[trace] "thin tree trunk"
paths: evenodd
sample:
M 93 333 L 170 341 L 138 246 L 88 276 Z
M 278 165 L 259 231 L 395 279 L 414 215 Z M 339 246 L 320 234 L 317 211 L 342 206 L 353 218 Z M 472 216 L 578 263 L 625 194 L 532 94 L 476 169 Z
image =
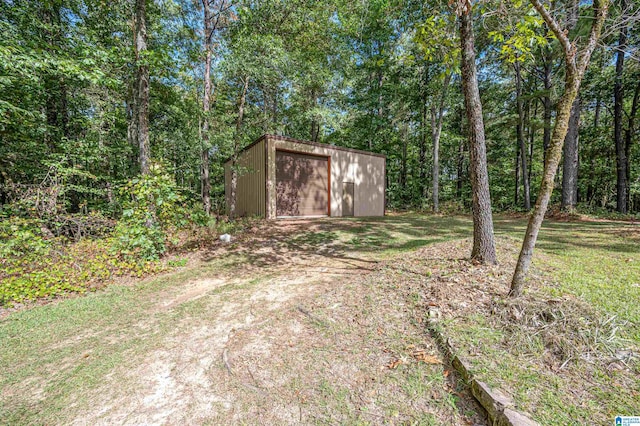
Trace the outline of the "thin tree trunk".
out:
M 527 149 L 524 131 L 524 121 L 525 123 L 522 88 L 522 78 L 520 64 L 517 60 L 514 64 L 514 68 L 516 77 L 516 101 L 518 117 L 518 122 L 516 128 L 517 137 L 519 149 L 519 155 L 521 163 L 523 189 L 524 191 L 524 208 L 529 211 L 531 207 L 530 200 L 530 188 L 527 170 Z
M 231 168 L 231 190 L 229 215 L 231 219 L 235 219 L 236 215 L 237 191 L 238 174 L 237 169 L 237 163 L 240 146 L 240 140 L 244 114 L 244 111 L 249 82 L 249 78 L 247 75 L 244 79 L 243 86 L 240 97 L 238 101 L 238 115 L 236 123 L 236 127 L 233 140 L 233 152 Z
M 402 189 L 403 198 L 404 200 L 406 195 L 407 177 L 408 172 L 407 168 L 408 154 L 407 150 L 408 146 L 408 129 L 406 123 L 401 123 L 401 135 L 402 145 L 400 179 L 400 185 Z
M 441 134 L 442 130 L 444 113 L 446 97 L 451 78 L 452 77 L 451 73 L 447 73 L 444 78 L 439 101 L 437 108 L 434 105 L 431 110 L 431 136 L 433 153 L 432 190 L 433 212 L 438 214 L 439 210 L 439 182 L 440 172 L 439 149 Z
M 629 164 L 623 136 L 622 127 L 624 100 L 624 87 L 622 79 L 624 68 L 624 58 L 627 45 L 627 25 L 624 23 L 620 30 L 616 60 L 615 80 L 614 89 L 614 141 L 616 150 L 617 192 L 617 211 L 624 214 L 627 214 L 628 203 L 627 196 L 629 189 L 629 183 L 627 179 Z M 626 8 L 627 4 L 627 0 L 621 0 L 621 5 L 623 12 Z
M 211 10 L 210 9 L 209 0 L 202 0 L 204 20 L 204 39 L 205 55 L 204 82 L 203 105 L 202 141 L 201 152 L 201 189 L 203 208 L 206 214 L 210 216 L 211 210 L 209 167 L 209 130 L 210 98 L 212 89 L 211 78 L 212 46 L 212 38 L 213 34 Z
M 465 148 L 465 140 L 464 133 L 465 135 L 464 120 L 462 115 L 464 115 L 464 111 L 460 109 L 461 116 L 460 120 L 461 134 L 462 137 L 460 138 L 458 147 L 457 164 L 457 168 L 456 193 L 458 200 L 462 200 L 463 177 L 464 175 Z
M 640 79 L 636 86 L 633 99 L 630 113 L 628 117 L 628 126 L 625 130 L 625 147 L 627 159 L 631 158 L 630 157 L 630 153 L 631 147 L 633 140 L 633 136 L 636 131 L 635 124 L 635 120 L 637 116 L 638 111 L 640 107 Z M 630 175 L 630 166 L 627 169 L 627 182 L 631 182 Z M 627 200 L 631 201 L 628 193 L 627 195 Z M 630 211 L 634 211 L 631 208 Z
M 514 175 L 515 179 L 514 196 L 514 206 L 518 206 L 519 201 L 520 197 L 520 162 L 521 150 L 516 148 L 515 171 Z
M 442 121 L 438 119 L 438 111 L 436 111 L 435 107 L 431 107 L 431 128 L 432 150 L 432 159 L 433 163 L 432 168 L 432 193 L 433 213 L 439 213 L 439 177 L 440 173 L 439 146 Z
M 534 154 L 534 150 L 536 129 L 535 123 L 537 118 L 538 110 L 538 102 L 536 99 L 534 102 L 535 108 L 534 106 L 533 121 L 530 116 L 528 121 L 529 131 L 528 167 L 527 173 L 528 177 L 529 186 L 531 186 L 532 172 L 532 167 Z
M 561 207 L 563 210 L 574 211 L 577 203 L 578 189 L 578 172 L 579 150 L 580 103 L 580 98 L 576 97 L 571 110 L 571 116 L 569 122 L 568 131 L 565 140 L 563 152 L 563 169 L 562 196 Z
M 551 128 L 552 106 L 551 98 L 552 78 L 552 62 L 550 49 L 546 49 L 544 56 L 543 54 L 544 64 L 544 81 L 543 79 L 545 94 L 543 100 L 543 105 L 544 109 L 543 116 L 544 123 L 543 144 L 543 159 L 546 159 L 547 152 L 550 144 L 551 136 Z
M 461 72 L 467 119 L 469 124 L 469 134 L 471 171 L 473 221 L 474 225 L 473 240 L 473 246 L 471 258 L 477 262 L 493 264 L 497 263 L 492 219 L 491 204 L 487 166 L 484 127 L 481 102 L 479 92 L 475 61 L 475 51 L 471 12 L 471 3 L 466 0 L 459 0 L 457 10 L 460 21 L 461 59 Z
M 149 121 L 148 123 L 149 109 L 149 67 L 145 56 L 147 49 L 146 10 L 146 0 L 136 0 L 135 39 L 135 50 L 137 69 L 136 99 L 137 115 L 137 140 L 139 148 L 139 158 L 141 174 L 145 175 L 149 174 L 150 168 Z
M 557 107 L 556 119 L 548 152 L 546 157 L 543 177 L 535 207 L 530 217 L 526 233 L 511 284 L 509 295 L 513 297 L 519 296 L 522 292 L 525 278 L 530 267 L 536 242 L 553 189 L 555 176 L 560 160 L 564 142 L 567 132 L 573 103 L 578 94 L 581 81 L 601 33 L 602 26 L 607 15 L 608 1 L 593 0 L 594 18 L 586 47 L 578 54 L 575 46 L 564 31 L 539 0 L 530 0 L 532 4 L 545 21 L 558 40 L 565 56 L 565 88 Z
M 126 112 L 128 120 L 127 133 L 127 140 L 132 148 L 132 152 L 135 153 L 135 150 L 138 146 L 138 140 L 137 119 L 138 121 L 137 106 L 136 86 L 137 78 L 137 68 L 135 69 L 133 78 L 129 81 L 127 94 L 128 98 L 126 105 Z M 135 164 L 137 159 L 131 158 L 131 164 Z M 135 33 L 135 28 L 133 32 Z
M 420 187 L 423 201 L 427 198 L 427 190 L 428 186 L 426 181 L 427 171 L 426 159 L 427 147 L 427 116 L 428 112 L 427 103 L 426 84 L 424 81 L 426 78 L 426 71 L 425 73 L 425 79 L 422 79 L 421 84 L 421 126 L 419 150 L 419 155 L 418 159 L 419 163 L 419 175 Z
M 62 137 L 69 137 L 68 126 L 67 93 L 63 75 L 56 71 L 51 72 L 46 72 L 43 77 L 44 83 L 45 107 L 47 127 L 44 136 L 49 152 L 58 152 L 60 148 L 60 144 Z M 46 2 L 42 7 L 41 13 L 41 18 L 47 25 L 45 33 L 54 54 L 54 49 L 64 49 L 64 32 L 62 20 L 61 2 Z

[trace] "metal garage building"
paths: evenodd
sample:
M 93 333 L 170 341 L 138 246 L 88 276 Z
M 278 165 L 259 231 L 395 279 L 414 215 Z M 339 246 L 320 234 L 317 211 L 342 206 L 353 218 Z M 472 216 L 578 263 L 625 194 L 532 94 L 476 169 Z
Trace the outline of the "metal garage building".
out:
M 385 187 L 386 159 L 384 155 L 313 142 L 297 140 L 282 136 L 264 135 L 242 150 L 238 158 L 239 171 L 237 184 L 236 213 L 240 216 L 258 215 L 271 219 L 285 217 L 356 216 L 383 216 L 385 211 Z M 227 212 L 230 204 L 231 160 L 225 162 L 225 191 Z

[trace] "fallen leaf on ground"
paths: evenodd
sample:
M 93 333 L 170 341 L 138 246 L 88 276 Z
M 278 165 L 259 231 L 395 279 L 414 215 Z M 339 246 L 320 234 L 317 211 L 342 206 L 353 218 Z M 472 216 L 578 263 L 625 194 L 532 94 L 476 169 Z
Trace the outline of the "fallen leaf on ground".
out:
M 401 363 L 402 365 L 402 360 L 398 359 L 395 360 L 391 362 L 387 365 L 387 368 L 392 369 L 396 369 Z
M 429 364 L 440 364 L 441 360 L 435 356 L 433 355 L 428 354 L 423 350 L 418 350 L 420 351 L 415 351 L 411 354 L 417 361 L 421 361 L 426 363 Z

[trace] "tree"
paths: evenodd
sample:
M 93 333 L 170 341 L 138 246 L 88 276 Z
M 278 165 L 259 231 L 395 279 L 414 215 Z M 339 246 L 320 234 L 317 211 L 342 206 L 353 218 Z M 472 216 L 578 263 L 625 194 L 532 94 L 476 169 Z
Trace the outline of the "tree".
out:
M 432 184 L 432 191 L 433 213 L 439 213 L 439 198 L 440 162 L 439 158 L 440 148 L 440 139 L 442 131 L 445 107 L 445 103 L 447 92 L 452 76 L 451 71 L 445 74 L 442 84 L 442 89 L 439 100 L 438 105 L 433 104 L 430 109 L 431 123 L 432 157 L 433 155 Z
M 202 136 L 201 161 L 201 191 L 203 207 L 206 214 L 210 215 L 211 208 L 209 170 L 209 128 L 210 98 L 212 91 L 211 75 L 212 49 L 212 39 L 214 31 L 214 25 L 209 0 L 202 0 L 203 8 L 204 34 L 205 62 L 204 72 L 203 111 Z
M 427 62 L 426 68 L 437 76 L 431 79 L 436 83 L 431 96 L 424 96 L 425 116 L 427 108 L 430 115 L 430 132 L 432 147 L 432 208 L 434 213 L 439 213 L 440 189 L 440 142 L 444 120 L 444 116 L 447 105 L 447 96 L 449 87 L 454 74 L 458 72 L 459 65 L 457 57 L 460 44 L 456 38 L 455 23 L 448 14 L 443 14 L 426 18 L 419 28 L 415 40 L 422 50 Z M 429 76 L 425 70 L 425 77 Z
M 461 72 L 466 112 L 469 128 L 469 137 L 471 164 L 472 206 L 473 212 L 473 246 L 471 259 L 483 263 L 496 264 L 497 260 L 494 238 L 488 175 L 487 168 L 484 126 L 482 107 L 479 93 L 475 60 L 475 54 L 474 37 L 471 14 L 472 6 L 470 0 L 458 0 L 456 10 L 460 23 L 461 59 Z
M 578 94 L 580 84 L 589 63 L 592 54 L 597 45 L 608 10 L 608 0 L 594 0 L 591 8 L 593 12 L 592 22 L 587 42 L 582 50 L 578 51 L 577 41 L 570 40 L 566 31 L 560 25 L 556 19 L 539 0 L 530 0 L 533 6 L 545 21 L 560 44 L 565 60 L 565 82 L 564 91 L 558 103 L 556 114 L 556 120 L 546 158 L 543 176 L 536 204 L 530 217 L 520 253 L 512 280 L 509 295 L 515 298 L 521 294 L 526 276 L 531 263 L 536 242 L 553 190 L 556 171 L 558 167 L 570 119 L 572 106 Z
M 565 138 L 563 153 L 562 197 L 561 206 L 562 210 L 574 211 L 578 200 L 578 174 L 579 152 L 579 135 L 581 102 L 579 97 L 575 98 L 571 111 L 567 134 Z
M 135 100 L 134 104 L 136 109 L 135 113 L 137 142 L 139 149 L 139 161 L 141 174 L 145 175 L 149 174 L 150 168 L 149 118 L 149 72 L 147 42 L 146 9 L 146 0 L 136 0 L 135 13 L 135 40 L 134 45 L 136 65 L 136 71 Z
M 628 30 L 626 20 L 620 28 L 616 57 L 615 79 L 614 90 L 614 140 L 616 152 L 616 160 L 617 182 L 616 188 L 617 196 L 617 211 L 624 214 L 627 213 L 629 188 L 628 173 L 629 163 L 625 141 L 622 128 L 624 100 L 624 87 L 622 79 L 623 75 L 626 50 L 627 46 Z M 621 6 L 623 14 L 627 12 L 627 0 L 621 0 Z
M 528 155 L 524 129 L 525 125 L 525 116 L 522 84 L 521 63 L 517 58 L 513 64 L 515 73 L 516 85 L 516 100 L 518 119 L 516 129 L 516 133 L 518 144 L 518 156 L 520 161 L 522 176 L 522 180 L 524 191 L 524 208 L 529 211 L 531 207 L 530 194 L 530 185 L 528 173 L 527 157 Z M 516 183 L 518 179 L 517 174 L 518 168 L 516 165 Z
M 210 138 L 209 134 L 210 130 L 210 109 L 211 97 L 214 89 L 212 83 L 211 72 L 211 68 L 214 51 L 213 38 L 215 33 L 221 26 L 225 24 L 226 19 L 225 14 L 231 9 L 232 5 L 225 0 L 201 0 L 203 7 L 203 19 L 205 59 L 203 81 L 203 108 L 202 129 L 201 166 L 201 193 L 203 208 L 206 214 L 210 216 L 211 208 L 211 199 L 210 195 L 211 189 L 209 164 Z
M 240 141 L 242 136 L 241 132 L 244 119 L 247 92 L 249 87 L 249 76 L 245 75 L 242 80 L 242 88 L 238 100 L 238 110 L 235 131 L 233 137 L 233 151 L 231 165 L 230 199 L 229 216 L 231 219 L 235 219 L 236 213 L 237 191 L 238 172 L 237 165 L 238 156 L 240 149 Z
M 570 211 L 574 211 L 578 200 L 578 174 L 579 152 L 579 133 L 581 105 L 579 94 L 574 101 L 571 110 L 567 133 L 563 148 L 563 159 L 562 192 L 561 208 Z M 579 5 L 578 1 L 574 0 L 569 8 L 567 19 L 566 29 L 569 33 L 574 30 L 578 23 Z

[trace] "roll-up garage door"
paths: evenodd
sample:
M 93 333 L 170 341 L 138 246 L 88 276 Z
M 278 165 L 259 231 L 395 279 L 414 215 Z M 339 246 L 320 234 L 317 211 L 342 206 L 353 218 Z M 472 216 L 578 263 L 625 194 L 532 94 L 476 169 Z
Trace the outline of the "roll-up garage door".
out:
M 329 183 L 328 158 L 320 157 L 304 154 L 281 151 L 276 151 L 276 191 L 277 195 L 276 210 L 277 217 L 288 216 L 313 216 L 328 215 Z

